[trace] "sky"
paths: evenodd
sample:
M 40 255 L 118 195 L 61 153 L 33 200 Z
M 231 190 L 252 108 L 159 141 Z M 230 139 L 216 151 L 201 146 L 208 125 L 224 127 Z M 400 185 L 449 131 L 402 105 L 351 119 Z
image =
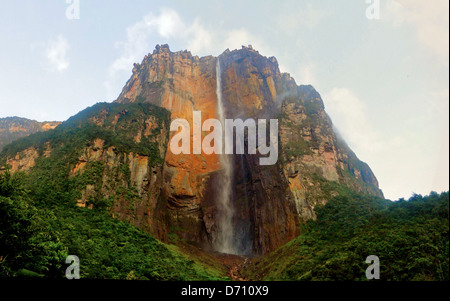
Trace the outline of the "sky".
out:
M 344 0 L 223 1 L 75 0 L 3 1 L 0 13 L 0 117 L 19 116 L 41 121 L 61 121 L 98 102 L 110 102 L 116 99 L 131 74 L 133 63 L 140 63 L 145 55 L 152 52 L 156 45 L 168 43 L 172 51 L 187 50 L 198 56 L 218 55 L 228 48 L 232 50 L 250 44 L 264 56 L 277 58 L 281 71 L 290 73 L 298 84 L 311 84 L 322 96 L 326 109 L 336 129 L 344 138 L 360 159 L 370 165 L 387 199 L 409 198 L 414 193 L 425 195 L 432 191 L 439 192 L 449 190 L 449 0 Z

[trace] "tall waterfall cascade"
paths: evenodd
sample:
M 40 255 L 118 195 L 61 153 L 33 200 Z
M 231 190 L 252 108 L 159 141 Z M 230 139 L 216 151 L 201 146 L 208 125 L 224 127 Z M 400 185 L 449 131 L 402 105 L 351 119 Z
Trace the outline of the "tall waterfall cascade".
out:
M 218 236 L 215 242 L 215 247 L 218 252 L 232 254 L 238 254 L 234 242 L 234 231 L 233 226 L 234 210 L 232 202 L 232 160 L 231 155 L 227 155 L 223 150 L 219 158 L 222 169 L 220 178 L 216 203 L 217 205 L 219 218 L 218 219 L 218 229 L 219 231 Z M 216 87 L 218 114 L 219 119 L 222 125 L 225 126 L 225 110 L 222 97 L 221 73 L 220 61 L 218 57 L 216 65 L 216 78 L 217 82 Z M 225 129 L 223 126 L 223 132 Z

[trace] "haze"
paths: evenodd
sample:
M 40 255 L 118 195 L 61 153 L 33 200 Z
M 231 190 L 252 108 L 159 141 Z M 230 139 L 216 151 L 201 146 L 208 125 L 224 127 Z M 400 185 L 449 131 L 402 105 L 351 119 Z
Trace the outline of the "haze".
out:
M 0 39 L 2 43 L 0 59 L 0 117 L 17 116 L 43 121 L 64 120 L 85 108 L 101 101 L 114 101 L 131 74 L 133 63 L 140 63 L 145 54 L 152 52 L 156 44 L 169 44 L 172 51 L 188 49 L 195 55 L 219 55 L 227 48 L 234 49 L 250 44 L 263 55 L 277 57 L 282 72 L 289 72 L 299 84 L 312 84 L 322 96 L 326 109 L 337 129 L 362 161 L 367 162 L 374 172 L 386 197 L 390 199 L 407 198 L 413 193 L 426 194 L 433 190 L 439 192 L 449 189 L 449 106 L 449 28 L 448 1 L 390 0 L 380 1 L 379 19 L 368 19 L 366 12 L 369 5 L 365 0 L 338 1 L 152 1 L 80 0 L 79 19 L 68 19 L 66 11 L 70 4 L 63 0 L 30 1 L 24 0 L 4 2 L 0 11 Z

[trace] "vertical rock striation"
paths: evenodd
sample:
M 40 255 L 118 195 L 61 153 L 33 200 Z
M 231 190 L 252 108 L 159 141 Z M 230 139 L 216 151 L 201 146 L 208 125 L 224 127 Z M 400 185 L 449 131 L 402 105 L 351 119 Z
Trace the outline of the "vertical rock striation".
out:
M 98 104 L 79 113 L 46 135 L 35 145 L 38 135 L 10 145 L 0 154 L 0 162 L 8 163 L 14 171 L 21 170 L 37 174 L 52 164 L 62 174 L 67 171 L 68 187 L 75 190 L 65 194 L 82 207 L 106 207 L 115 217 L 126 220 L 165 241 L 176 238 L 210 250 L 249 255 L 266 254 L 297 236 L 300 223 L 315 217 L 314 206 L 325 203 L 344 189 L 366 194 L 383 197 L 374 174 L 335 133 L 319 93 L 311 86 L 298 85 L 290 75 L 279 71 L 278 62 L 274 57 L 264 57 L 250 47 L 232 51 L 227 50 L 218 57 L 208 56 L 200 58 L 187 51 L 172 52 L 167 45 L 158 45 L 152 54 L 147 55 L 140 64 L 134 64 L 133 73 L 116 101 L 111 104 Z M 279 156 L 276 164 L 268 166 L 259 165 L 260 154 L 209 155 L 204 153 L 192 154 L 175 155 L 167 148 L 168 142 L 175 133 L 169 131 L 169 121 L 183 117 L 193 126 L 193 111 L 201 111 L 201 119 L 278 119 L 279 130 Z
M 280 73 L 275 57 L 266 58 L 250 47 L 244 47 L 240 50 L 226 51 L 220 55 L 222 101 L 226 112 L 226 118 L 237 119 L 279 118 L 280 155 L 277 164 L 270 166 L 259 166 L 258 155 L 232 155 L 232 189 L 230 193 L 235 213 L 233 217 L 234 235 L 234 246 L 239 254 L 262 254 L 273 250 L 296 236 L 299 223 L 310 218 L 315 218 L 314 207 L 318 204 L 326 202 L 336 191 L 329 191 L 323 183 L 337 183 L 355 191 L 383 197 L 375 177 L 368 166 L 359 160 L 351 150 L 334 133 L 331 121 L 325 112 L 321 96 L 310 86 L 298 86 L 288 73 Z M 216 66 L 218 59 L 211 56 L 199 58 L 186 51 L 171 52 L 167 45 L 158 46 L 153 53 L 145 57 L 141 64 L 135 64 L 132 76 L 117 99 L 118 103 L 149 102 L 163 107 L 171 111 L 171 118 L 185 118 L 192 124 L 192 110 L 202 111 L 202 121 L 211 118 L 221 119 L 217 105 Z M 174 155 L 168 150 L 165 157 L 163 190 L 168 199 L 168 213 L 170 226 L 177 234 L 191 242 L 210 247 L 217 238 L 219 229 L 220 211 L 216 202 L 220 178 L 223 163 L 217 155 Z

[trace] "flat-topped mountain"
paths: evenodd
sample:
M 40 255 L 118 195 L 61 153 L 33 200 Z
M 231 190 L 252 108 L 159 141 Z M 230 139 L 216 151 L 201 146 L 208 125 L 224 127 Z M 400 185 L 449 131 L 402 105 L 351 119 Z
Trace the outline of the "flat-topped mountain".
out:
M 218 56 L 197 57 L 186 51 L 171 52 L 167 45 L 159 46 L 139 64 L 135 64 L 132 75 L 115 102 L 99 103 L 85 109 L 58 125 L 51 123 L 44 125 L 21 119 L 2 119 L 1 133 L 24 135 L 4 146 L 0 155 L 0 277 L 66 277 L 66 257 L 71 254 L 78 256 L 82 265 L 81 278 L 102 279 L 185 280 L 367 280 L 367 256 L 376 254 L 382 263 L 382 280 L 448 280 L 448 192 L 392 202 L 384 198 L 374 174 L 335 132 L 319 92 L 309 85 L 297 84 L 289 74 L 281 73 L 276 58 L 263 56 L 251 47 L 225 52 Z M 214 121 L 214 127 L 221 128 L 225 119 L 247 124 L 242 128 L 235 127 L 233 153 L 207 152 L 203 146 L 194 152 L 194 136 L 206 142 L 216 129 L 198 128 L 199 113 L 202 121 Z M 189 129 L 181 142 L 191 141 L 187 152 L 173 152 L 173 140 L 183 132 L 183 127 L 174 126 L 181 120 Z M 268 165 L 260 164 L 268 140 L 274 147 L 276 161 Z M 265 141 L 260 121 L 276 128 L 276 134 Z M 257 132 L 257 147 L 252 152 L 252 135 Z M 246 151 L 237 153 L 237 141 Z M 259 125 L 257 130 L 251 127 L 252 121 Z M 220 138 L 214 138 L 213 148 Z
M 126 220 L 166 242 L 174 235 L 185 241 L 209 250 L 239 254 L 265 254 L 278 248 L 299 234 L 298 226 L 310 218 L 316 218 L 314 207 L 325 203 L 343 189 L 374 196 L 383 196 L 375 176 L 367 165 L 361 161 L 335 133 L 319 93 L 312 86 L 298 85 L 289 74 L 280 73 L 277 59 L 264 57 L 250 47 L 232 51 L 227 50 L 218 57 L 208 56 L 199 58 L 186 51 L 172 52 L 167 45 L 158 45 L 152 54 L 147 55 L 140 64 L 135 64 L 132 75 L 115 102 L 98 104 L 81 112 L 60 125 L 53 131 L 24 138 L 6 147 L 1 157 L 14 171 L 22 170 L 37 173 L 50 161 L 58 171 L 60 179 L 78 182 L 67 201 L 85 207 L 103 206 L 115 217 Z M 201 111 L 202 119 L 219 118 L 219 107 L 224 117 L 234 119 L 278 119 L 278 160 L 275 165 L 259 166 L 259 154 L 237 154 L 228 156 L 226 162 L 219 154 L 175 154 L 168 149 L 168 142 L 175 133 L 169 130 L 169 122 L 182 117 L 192 125 L 194 111 Z M 230 251 L 221 249 L 226 231 Z M 217 103 L 219 94 L 223 104 Z

